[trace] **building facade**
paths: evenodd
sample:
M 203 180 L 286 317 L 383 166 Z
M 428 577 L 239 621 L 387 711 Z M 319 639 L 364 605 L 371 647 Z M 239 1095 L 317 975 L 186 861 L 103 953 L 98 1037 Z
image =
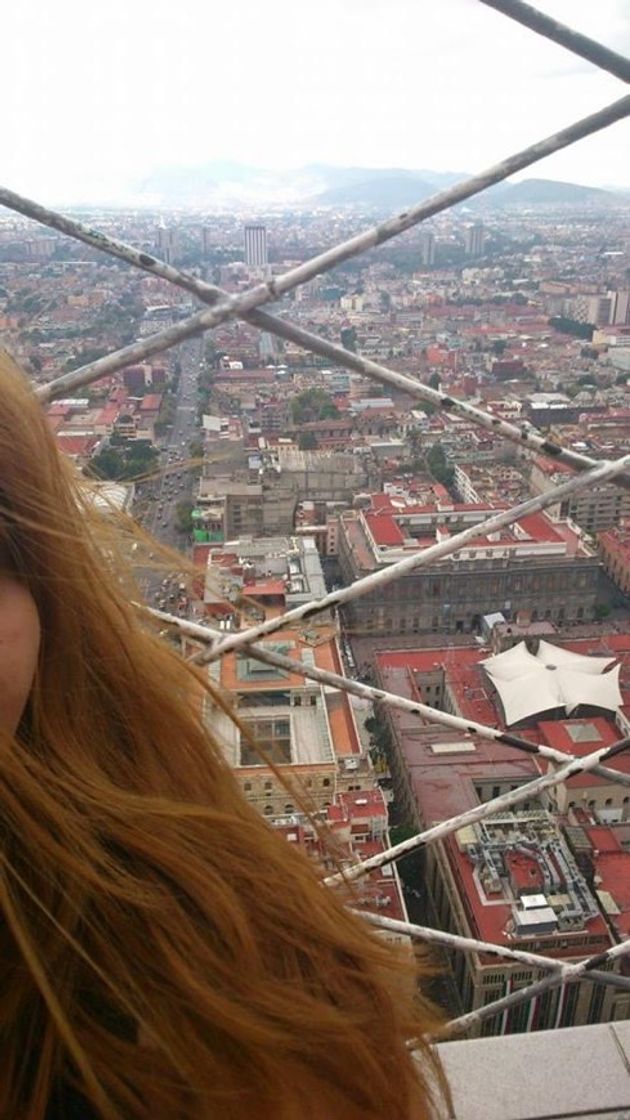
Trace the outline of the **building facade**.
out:
M 630 520 L 630 492 L 610 483 L 605 483 L 586 488 L 550 508 L 549 512 L 553 515 L 562 518 L 568 518 L 592 536 L 615 526 L 625 519 Z M 539 457 L 533 461 L 530 479 L 530 486 L 533 494 L 543 494 L 570 477 L 572 472 L 564 466 Z
M 250 224 L 245 226 L 244 235 L 245 261 L 248 267 L 255 268 L 264 268 L 268 265 L 267 246 L 267 234 L 266 227 L 261 224 Z
M 351 631 L 395 634 L 473 632 L 480 628 L 482 616 L 499 610 L 508 620 L 525 611 L 533 622 L 540 618 L 556 622 L 592 620 L 594 613 L 600 560 L 583 542 L 579 534 L 567 524 L 555 523 L 543 513 L 526 516 L 505 531 L 472 540 L 457 553 L 404 576 L 355 600 L 344 609 L 344 620 Z M 496 509 L 475 505 L 387 508 L 345 512 L 339 518 L 338 555 L 343 579 L 348 583 L 390 565 L 490 516 Z
M 567 782 L 455 832 L 426 848 L 421 883 L 428 892 L 428 923 L 470 938 L 571 962 L 604 951 L 630 936 L 630 851 L 628 847 L 630 804 L 627 788 L 587 770 Z M 378 720 L 387 733 L 389 761 L 397 805 L 406 824 L 418 831 L 517 789 L 547 771 L 551 763 L 465 731 L 447 730 L 422 717 L 387 706 L 379 709 Z M 375 654 L 376 682 L 383 688 L 478 722 L 504 728 L 503 710 L 483 665 L 489 651 L 476 647 L 385 651 Z M 530 716 L 522 733 L 567 754 L 585 754 L 616 742 L 627 726 L 625 705 L 630 699 L 630 637 L 612 633 L 599 639 L 565 642 L 555 655 L 560 659 L 565 651 L 599 658 L 603 653 L 621 664 L 621 702 L 619 708 L 581 716 L 579 708 L 568 719 L 562 707 Z M 549 991 L 480 1023 L 472 1033 L 485 1035 L 508 1034 L 624 1019 L 630 1015 L 630 992 L 584 980 Z M 449 953 L 451 975 L 462 1012 L 478 1009 L 544 977 L 544 969 L 481 952 Z M 630 762 L 620 755 L 620 770 L 630 773 Z

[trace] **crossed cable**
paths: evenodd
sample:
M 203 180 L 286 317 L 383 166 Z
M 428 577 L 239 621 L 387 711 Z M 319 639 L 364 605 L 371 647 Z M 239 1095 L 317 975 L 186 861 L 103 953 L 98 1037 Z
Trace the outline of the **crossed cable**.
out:
M 421 567 L 455 553 L 470 540 L 509 525 L 525 514 L 543 509 L 585 487 L 609 480 L 626 489 L 630 489 L 630 455 L 613 462 L 595 460 L 546 438 L 528 425 L 516 425 L 376 362 L 367 359 L 262 308 L 320 274 L 379 245 L 552 154 L 630 115 L 630 95 L 531 145 L 491 167 L 239 295 L 230 294 L 121 241 L 1 187 L 0 204 L 190 292 L 208 307 L 183 321 L 34 389 L 43 404 L 160 352 L 231 319 L 242 318 L 254 326 L 296 344 L 339 365 L 467 419 L 522 447 L 537 451 L 575 470 L 575 475 L 546 493 L 491 517 L 480 524 L 326 596 L 258 625 L 230 635 L 142 606 L 153 615 L 207 646 L 196 660 L 210 663 L 232 649 L 333 688 L 415 714 L 427 720 L 501 743 L 549 761 L 550 772 L 512 791 L 422 831 L 416 836 L 324 880 L 330 886 L 345 878 L 352 881 L 475 822 L 515 805 L 578 774 L 590 771 L 629 787 L 630 776 L 604 764 L 630 748 L 630 737 L 580 758 L 450 714 L 284 656 L 257 642 L 259 638 L 345 604 Z M 605 970 L 630 953 L 630 940 L 574 964 L 358 910 L 369 924 L 464 952 L 477 952 L 524 963 L 545 973 L 541 979 L 448 1023 L 451 1033 L 463 1033 L 473 1025 L 558 986 L 588 979 L 630 990 L 630 978 Z M 478 0 L 490 7 L 624 81 L 630 83 L 630 60 L 518 0 Z

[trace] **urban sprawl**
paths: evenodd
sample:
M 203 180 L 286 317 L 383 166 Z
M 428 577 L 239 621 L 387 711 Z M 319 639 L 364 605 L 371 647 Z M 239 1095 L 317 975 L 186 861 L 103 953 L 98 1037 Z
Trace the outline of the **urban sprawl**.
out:
M 275 633 L 262 644 L 296 663 L 294 673 L 233 650 L 207 667 L 215 683 L 238 711 L 240 727 L 208 700 L 204 712 L 248 800 L 291 842 L 334 871 L 314 814 L 347 862 L 374 855 L 396 841 L 545 775 L 552 762 L 391 706 L 380 705 L 301 676 L 300 666 L 327 670 L 572 755 L 586 755 L 630 733 L 630 492 L 607 482 L 512 523 L 347 604 Z M 99 485 L 104 507 L 125 509 L 160 542 L 187 555 L 181 571 L 158 569 L 156 552 L 134 553 L 138 581 L 149 605 L 228 633 L 277 616 L 435 544 L 571 477 L 571 469 L 452 412 L 336 365 L 238 320 L 228 323 L 48 406 L 46 415 L 60 449 Z M 602 210 L 591 205 L 529 205 L 475 215 L 462 208 L 305 284 L 269 309 L 354 352 L 598 460 L 630 452 L 630 245 L 627 204 Z M 630 936 L 630 798 L 627 787 L 590 771 L 433 843 L 423 854 L 374 870 L 357 884 L 360 905 L 377 913 L 568 961 L 596 955 Z M 4 344 L 38 385 L 185 318 L 199 307 L 189 293 L 18 217 L 0 220 L 0 327 Z M 363 228 L 366 217 L 350 209 L 223 214 L 92 211 L 85 221 L 233 294 L 283 271 Z M 629 1018 L 630 992 L 587 980 L 554 988 L 474 1026 L 472 1033 L 492 1035 Z M 434 994 L 452 1015 L 475 1010 L 544 976 L 535 967 L 480 951 L 442 958 Z M 630 776 L 630 756 L 621 753 L 614 766 Z M 285 779 L 260 759 L 257 743 Z

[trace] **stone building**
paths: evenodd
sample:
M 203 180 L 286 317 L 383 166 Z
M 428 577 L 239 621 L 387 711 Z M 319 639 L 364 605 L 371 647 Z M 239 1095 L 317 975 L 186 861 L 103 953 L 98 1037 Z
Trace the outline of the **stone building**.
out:
M 451 556 L 428 565 L 358 598 L 344 609 L 344 620 L 351 631 L 395 634 L 477 632 L 483 615 L 499 611 L 509 620 L 522 610 L 534 621 L 547 619 L 558 623 L 593 619 L 600 561 L 571 524 L 552 520 L 544 512 L 527 515 L 500 532 L 475 538 Z M 371 509 L 341 513 L 339 524 L 338 555 L 343 578 L 348 583 L 391 565 L 499 512 L 499 508 L 461 504 L 418 506 L 373 494 Z
M 630 522 L 630 493 L 611 482 L 588 487 L 550 508 L 550 514 L 562 518 L 569 518 L 591 535 L 612 528 L 626 519 Z M 569 478 L 573 472 L 563 464 L 553 462 L 543 457 L 537 457 L 533 462 L 530 479 L 531 492 L 535 495 L 545 493 Z
M 600 953 L 630 936 L 630 852 L 627 847 L 630 805 L 627 788 L 590 771 L 575 775 L 563 786 L 552 788 L 426 846 L 420 884 L 429 923 L 464 936 L 565 961 L 577 960 Z M 549 761 L 467 731 L 449 730 L 415 714 L 387 706 L 378 715 L 388 733 L 390 766 L 397 805 L 406 824 L 419 831 L 522 787 L 548 770 Z M 505 728 L 504 704 L 484 666 L 490 649 L 438 647 L 432 649 L 384 651 L 375 655 L 377 683 L 385 689 L 477 722 Z M 614 706 L 578 705 L 569 716 L 562 705 L 536 713 L 536 693 L 525 683 L 530 712 L 518 732 L 568 754 L 586 754 L 615 742 L 625 732 L 627 703 L 630 698 L 630 637 L 612 633 L 596 640 L 566 641 L 554 647 L 557 664 L 567 657 L 609 661 L 619 666 L 620 692 Z M 630 993 L 586 980 L 545 992 L 472 1028 L 475 1035 L 507 1034 L 623 1019 L 630 1015 Z M 479 951 L 449 954 L 451 976 L 464 1013 L 479 1008 L 544 977 L 544 970 Z M 629 774 L 630 761 L 620 754 L 619 769 Z

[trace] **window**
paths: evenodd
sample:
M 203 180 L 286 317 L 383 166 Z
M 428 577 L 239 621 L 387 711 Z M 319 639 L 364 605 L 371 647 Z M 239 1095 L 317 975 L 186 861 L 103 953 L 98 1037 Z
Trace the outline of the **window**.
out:
M 273 806 L 270 804 L 266 804 L 264 808 L 264 815 L 268 816 L 272 814 L 273 812 Z
M 244 791 L 246 792 L 250 792 L 252 788 L 252 783 L 248 781 L 244 783 Z
M 587 1023 L 592 1024 L 600 1021 L 606 992 L 604 984 L 596 984 L 593 991 L 587 1015 Z
M 330 780 L 329 778 L 325 778 L 322 780 L 322 784 L 323 788 L 326 788 L 330 787 Z
M 611 807 L 612 805 L 612 798 L 607 798 L 605 801 L 605 807 Z
M 493 988 L 483 992 L 483 1005 L 485 1006 L 503 997 L 503 988 Z
M 284 809 L 285 814 L 289 815 L 294 813 L 295 809 L 294 805 L 291 803 L 286 803 Z
M 267 753 L 274 763 L 289 763 L 291 759 L 291 745 L 290 722 L 286 717 L 264 718 L 243 719 L 256 745 Z M 261 759 L 255 748 L 241 734 L 240 749 L 241 765 L 260 765 Z
M 272 790 L 273 786 L 273 785 L 272 781 L 268 780 L 264 782 L 264 789 L 267 790 Z
M 484 976 L 483 982 L 484 986 L 502 984 L 504 983 L 504 973 L 489 973 Z

